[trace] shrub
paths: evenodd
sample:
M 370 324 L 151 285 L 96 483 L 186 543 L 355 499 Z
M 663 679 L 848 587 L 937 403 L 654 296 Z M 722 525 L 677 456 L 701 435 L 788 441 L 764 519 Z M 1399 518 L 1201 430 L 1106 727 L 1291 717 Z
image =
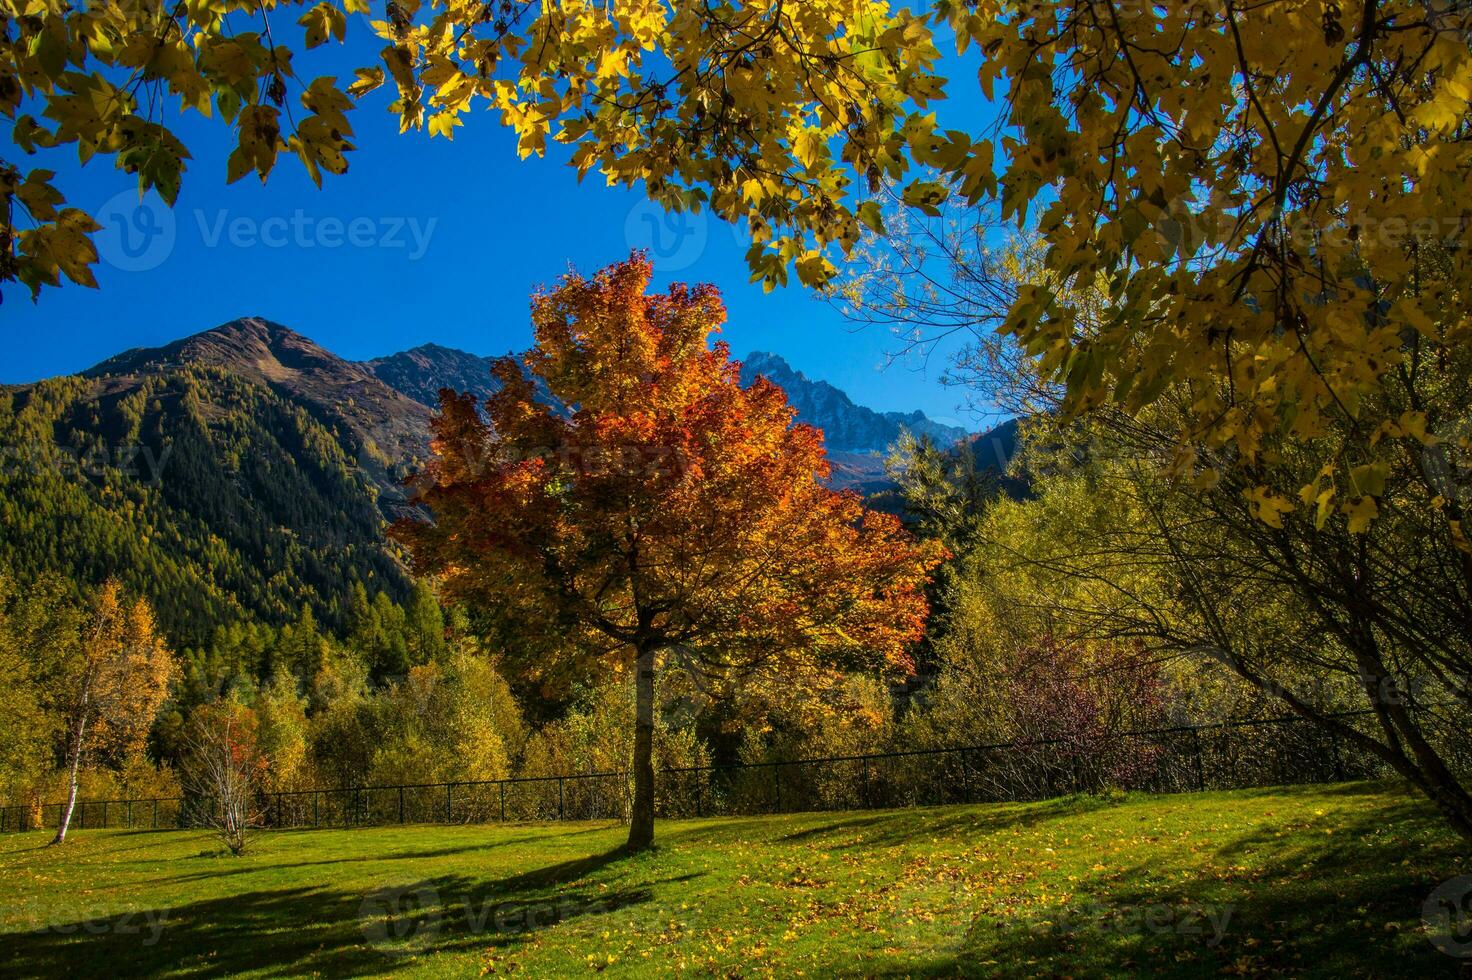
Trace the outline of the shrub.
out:
M 192 717 L 185 771 L 185 786 L 189 796 L 190 810 L 200 824 L 211 829 L 232 854 L 242 855 L 248 848 L 251 832 L 263 823 L 261 791 L 265 781 L 269 763 L 258 747 L 258 722 L 254 712 L 233 699 L 197 708 Z

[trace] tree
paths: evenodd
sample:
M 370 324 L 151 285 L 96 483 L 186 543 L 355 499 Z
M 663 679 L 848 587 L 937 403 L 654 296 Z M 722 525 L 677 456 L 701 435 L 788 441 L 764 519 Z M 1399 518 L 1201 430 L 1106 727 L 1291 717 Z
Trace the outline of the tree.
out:
M 109 580 L 93 592 L 87 614 L 73 619 L 68 629 L 56 637 L 52 674 L 44 684 L 63 723 L 68 791 L 53 844 L 64 842 L 77 795 L 79 767 L 90 752 L 109 748 L 125 753 L 141 749 L 151 724 L 179 672 L 174 656 L 156 631 L 152 611 L 142 598 L 128 604 L 118 583 Z
M 404 607 L 408 665 L 419 666 L 440 660 L 447 654 L 446 629 L 443 613 L 433 592 L 425 582 L 415 582 Z
M 347 645 L 368 664 L 375 679 L 403 676 L 410 665 L 410 643 L 417 638 L 411 635 L 404 610 L 393 603 L 386 593 L 378 592 L 370 603 L 363 583 L 356 582 L 351 593 L 347 616 Z
M 232 698 L 199 708 L 191 719 L 190 747 L 185 764 L 185 786 L 195 802 L 197 818 L 215 834 L 233 855 L 239 856 L 248 850 L 251 831 L 261 825 L 264 817 L 260 795 L 271 764 L 258 745 L 258 721 L 253 711 Z
M 358 100 L 390 80 L 398 95 L 391 105 L 402 126 L 449 138 L 476 102 L 495 109 L 517 131 L 520 154 L 543 153 L 549 136 L 580 146 L 572 161 L 582 174 L 595 165 L 622 184 L 644 179 L 651 197 L 682 211 L 708 203 L 725 217 L 740 218 L 762 206 L 772 225 L 794 224 L 798 231 L 769 253 L 758 244 L 753 265 L 775 280 L 795 257 L 804 281 L 818 281 L 832 266 L 800 237 L 850 241 L 858 234 L 827 144 L 842 135 L 861 170 L 905 168 L 892 143 L 909 117 L 906 101 L 922 107 L 943 89 L 932 69 L 938 55 L 922 18 L 877 2 L 813 2 L 799 12 L 773 0 L 740 6 L 673 9 L 656 0 L 637 0 L 614 9 L 597 3 L 506 0 L 493 9 L 478 0 L 451 0 L 424 10 L 416 0 L 393 4 L 370 29 L 388 45 L 345 86 L 332 74 L 309 79 L 301 52 L 347 38 L 347 16 L 369 12 L 367 0 L 291 0 L 269 5 L 227 0 L 208 9 L 153 0 L 107 7 L 51 0 L 9 18 L 15 29 L 0 45 L 0 109 L 15 120 L 11 141 L 26 154 L 75 147 L 83 161 L 101 154 L 173 205 L 191 155 L 161 107 L 175 96 L 179 114 L 217 115 L 234 138 L 224 176 L 232 182 L 252 173 L 266 180 L 282 151 L 296 154 L 313 180 L 346 171 L 354 133 L 347 114 Z M 5 201 L 5 261 L 0 280 L 19 280 L 35 294 L 63 279 L 93 287 L 95 217 L 66 204 L 48 169 L 21 169 L 1 160 L 0 189 Z
M 301 695 L 293 674 L 281 672 L 275 675 L 262 689 L 254 704 L 255 726 L 255 743 L 261 756 L 267 761 L 264 789 L 278 792 L 296 789 L 312 784 L 306 764 L 309 728 L 306 699 Z
M 1150 770 L 1159 753 L 1148 741 L 1126 737 L 1128 732 L 1147 731 L 1166 723 L 1162 685 L 1157 666 L 1140 650 L 1112 644 L 1065 643 L 1045 634 L 1009 648 L 1001 657 L 976 656 L 977 651 L 958 648 L 955 635 L 948 644 L 946 664 L 923 709 L 906 717 L 908 735 L 922 746 L 945 747 L 961 744 L 1016 744 L 1020 747 L 993 760 L 996 772 L 982 778 L 996 780 L 1009 792 L 1041 797 L 1062 792 L 1097 792 L 1107 787 L 1133 786 Z
M 763 380 L 744 390 L 725 344 L 706 345 L 725 313 L 715 288 L 674 286 L 665 294 L 645 295 L 653 268 L 639 255 L 586 279 L 570 273 L 557 288 L 532 300 L 536 345 L 523 359 L 530 378 L 513 359 L 502 359 L 494 368 L 504 387 L 486 401 L 484 419 L 472 397 L 443 392 L 431 459 L 417 494 L 434 522 L 403 521 L 394 528 L 420 572 L 439 577 L 445 594 L 512 623 L 534 641 L 519 666 L 550 682 L 633 663 L 636 694 L 633 809 L 628 846 L 638 850 L 653 842 L 654 793 L 651 754 L 656 671 L 661 667 L 704 673 L 811 670 L 817 664 L 875 662 L 901 670 L 909 666 L 904 647 L 920 635 L 926 608 L 922 590 L 941 549 L 914 545 L 894 517 L 866 510 L 855 495 L 830 490 L 820 433 L 797 424 L 781 390 Z M 573 413 L 566 419 L 534 396 L 538 382 Z
M 11 803 L 24 799 L 38 808 L 36 776 L 48 768 L 52 740 L 56 731 L 56 719 L 45 710 L 46 699 L 39 685 L 39 664 L 32 654 L 38 643 L 46 642 L 45 630 L 52 617 L 44 615 L 45 603 L 37 600 L 55 596 L 56 582 L 43 582 L 23 596 L 17 596 L 13 581 L 7 571 L 0 567 L 0 676 L 4 681 L 0 688 L 0 794 Z
M 416 784 L 458 780 L 481 781 L 506 778 L 519 727 L 509 689 L 486 659 L 458 652 L 439 662 L 413 667 L 401 682 L 378 693 L 372 701 L 377 732 L 368 781 L 379 784 Z
M 328 641 L 319 628 L 310 604 L 303 603 L 300 614 L 295 623 L 283 627 L 280 638 L 282 666 L 295 676 L 309 682 L 321 668 L 327 656 Z
M 1205 490 L 1174 483 L 1160 471 L 1172 452 L 1169 421 L 1154 429 L 1137 419 L 1115 418 L 1110 428 L 1099 419 L 1086 430 L 1040 422 L 1020 463 L 1031 476 L 1029 499 L 997 501 L 978 524 L 967 570 L 954 576 L 962 587 L 944 648 L 984 659 L 1053 631 L 1070 642 L 1143 644 L 1151 656 L 1227 703 L 1189 706 L 1219 715 L 1293 712 L 1404 779 L 1434 803 L 1455 831 L 1472 839 L 1472 765 L 1465 734 L 1472 719 L 1466 684 L 1472 669 L 1463 616 L 1468 602 L 1458 550 L 1432 534 L 1420 507 L 1391 508 L 1364 533 L 1351 533 L 1343 522 L 1316 529 L 1311 514 L 1280 515 L 1277 527 L 1263 522 L 1243 495 L 1245 479 L 1232 476 Z M 1308 469 L 1310 461 L 1286 446 L 1285 461 Z M 1398 473 L 1388 498 L 1399 499 L 1407 492 Z M 1216 675 L 1224 673 L 1237 683 L 1217 686 Z
M 1472 838 L 1472 766 L 1460 735 L 1472 719 L 1472 646 L 1465 623 L 1472 600 L 1472 558 L 1462 520 L 1468 502 L 1466 392 L 1472 388 L 1472 356 L 1462 347 L 1429 347 L 1407 340 L 1408 361 L 1359 399 L 1357 415 L 1325 411 L 1314 436 L 1268 431 L 1250 435 L 1250 454 L 1238 439 L 1179 443 L 1201 403 L 1223 389 L 1171 382 L 1152 403 L 1129 412 L 1103 404 L 1070 423 L 1067 387 L 1051 382 L 1016 345 L 978 334 L 957 361 L 965 383 L 993 393 L 1008 409 L 1030 415 L 1034 433 L 1023 469 L 1038 499 L 990 506 L 978 526 L 950 520 L 981 546 L 972 568 L 951 575 L 965 580 L 960 599 L 988 615 L 974 632 L 985 643 L 1023 644 L 1052 631 L 1076 638 L 1137 638 L 1167 656 L 1219 662 L 1268 703 L 1275 701 L 1377 758 L 1432 799 L 1457 831 Z M 1092 332 L 1116 320 L 1120 303 L 1103 280 L 1062 282 L 1048 270 L 1037 242 L 1022 239 L 999 249 L 983 243 L 979 226 L 948 224 L 910 238 L 901 253 L 913 258 L 854 284 L 874 316 L 977 328 L 1006 316 L 1014 296 L 1042 288 Z M 911 480 L 908 493 L 930 515 L 965 509 L 968 488 L 941 479 L 938 493 Z M 1420 255 L 1427 281 L 1446 272 L 1440 247 L 1425 246 Z M 902 279 L 921 300 L 914 314 L 891 298 Z M 1373 725 L 1355 727 L 1339 715 L 1365 709 Z M 926 246 L 933 261 L 923 271 L 917 257 Z M 1282 487 L 1302 488 L 1290 499 L 1279 496 Z

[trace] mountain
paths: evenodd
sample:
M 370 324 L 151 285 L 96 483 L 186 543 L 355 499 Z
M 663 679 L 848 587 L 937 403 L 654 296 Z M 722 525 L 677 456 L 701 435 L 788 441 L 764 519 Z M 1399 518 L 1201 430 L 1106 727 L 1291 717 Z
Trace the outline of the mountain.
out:
M 971 435 L 965 428 L 934 422 L 921 411 L 880 413 L 855 404 L 846 393 L 826 382 L 809 380 L 778 355 L 757 351 L 742 362 L 741 382 L 748 386 L 761 374 L 783 389 L 796 409 L 798 420 L 822 428 L 829 451 L 835 454 L 836 469 L 862 470 L 874 464 L 843 458 L 853 454 L 885 453 L 904 430 L 928 436 L 945 447 Z M 406 351 L 360 363 L 361 367 L 409 398 L 431 408 L 439 406 L 439 391 L 445 387 L 483 399 L 500 388 L 489 367 L 493 359 L 431 343 Z
M 910 413 L 890 412 L 881 413 L 855 404 L 847 394 L 827 382 L 810 380 L 777 355 L 757 350 L 742 361 L 741 382 L 747 386 L 762 375 L 784 390 L 797 412 L 798 420 L 824 430 L 826 447 L 839 453 L 884 453 L 896 442 L 903 429 L 919 436 L 928 436 L 941 446 L 950 446 L 971 434 L 966 429 L 934 421 L 918 410 Z
M 163 346 L 125 351 L 78 375 L 0 388 L 0 562 L 22 582 L 58 572 L 79 588 L 113 575 L 152 601 L 165 631 L 178 645 L 202 645 L 219 626 L 241 622 L 288 623 L 309 607 L 318 621 L 340 629 L 354 586 L 401 601 L 411 586 L 402 555 L 383 535 L 384 524 L 409 508 L 402 482 L 427 454 L 430 420 L 442 386 L 485 397 L 499 388 L 484 357 L 432 344 L 365 362 L 347 361 L 281 324 L 248 316 Z M 872 495 L 892 489 L 881 454 L 905 427 L 953 443 L 965 433 L 917 414 L 879 413 L 857 406 L 834 386 L 808 380 L 774 355 L 757 354 L 744 365 L 744 381 L 762 373 L 787 389 L 802 418 L 829 432 L 834 484 Z
M 971 453 L 975 467 L 979 470 L 994 469 L 1000 473 L 1004 473 L 1019 449 L 1020 421 L 1015 418 L 1005 421 L 985 432 L 969 437 L 965 444 Z M 1003 480 L 1010 494 L 1015 496 L 1022 491 L 1021 485 Z
M 812 381 L 790 367 L 780 356 L 756 351 L 742 363 L 741 383 L 749 385 L 761 374 L 784 389 L 797 411 L 798 419 L 823 429 L 830 457 L 833 485 L 869 494 L 894 488 L 885 470 L 883 455 L 905 429 L 929 436 L 942 445 L 953 445 L 970 434 L 964 429 L 935 422 L 922 413 L 880 413 L 853 403 L 847 394 L 826 382 Z M 363 362 L 362 367 L 393 388 L 426 406 L 437 407 L 441 388 L 471 393 L 481 400 L 501 387 L 490 371 L 490 358 L 434 344 L 428 344 L 395 354 Z M 552 398 L 543 386 L 543 400 Z
M 0 469 L 0 558 L 21 581 L 56 572 L 80 587 L 114 575 L 153 602 L 165 631 L 178 644 L 201 644 L 217 626 L 246 620 L 279 624 L 295 619 L 306 605 L 320 621 L 341 626 L 346 598 L 355 584 L 400 600 L 410 585 L 401 557 L 382 534 L 383 521 L 404 509 L 400 480 L 426 449 L 428 410 L 366 372 L 279 325 L 245 318 L 160 348 L 127 351 L 83 373 L 0 391 L 0 450 L 11 464 Z
M 490 370 L 494 357 L 486 357 L 431 343 L 381 358 L 361 362 L 361 366 L 386 384 L 426 407 L 438 410 L 440 390 L 446 388 L 462 393 L 472 394 L 479 401 L 500 390 L 501 384 Z M 538 377 L 532 377 L 533 386 L 544 403 L 551 404 L 554 400 L 544 381 Z
M 386 516 L 395 516 L 404 504 L 403 476 L 427 453 L 430 410 L 411 394 L 381 380 L 369 365 L 345 360 L 290 329 L 256 316 L 239 319 L 161 347 L 132 349 L 108 359 L 82 373 L 83 377 L 102 380 L 114 388 L 128 380 L 190 365 L 214 367 L 269 390 L 304 409 L 329 430 L 377 488 Z
M 474 394 L 479 401 L 500 390 L 500 383 L 491 372 L 490 365 L 492 359 L 431 343 L 384 357 L 362 362 L 362 366 L 386 384 L 419 403 L 432 408 L 439 406 L 439 390 L 448 387 L 458 392 Z

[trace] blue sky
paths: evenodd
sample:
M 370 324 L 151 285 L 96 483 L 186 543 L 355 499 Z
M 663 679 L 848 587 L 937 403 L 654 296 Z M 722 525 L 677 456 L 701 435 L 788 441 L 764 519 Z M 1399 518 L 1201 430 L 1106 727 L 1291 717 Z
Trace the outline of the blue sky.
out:
M 398 134 L 396 121 L 376 98 L 351 114 L 358 146 L 346 175 L 326 178 L 318 191 L 294 157 L 284 154 L 264 187 L 252 174 L 233 185 L 223 183 L 230 134 L 214 120 L 172 120 L 193 155 L 173 213 L 153 198 L 139 205 L 134 180 L 101 158 L 79 167 L 67 151 L 29 159 L 9 145 L 0 154 L 20 165 L 55 168 L 62 192 L 109 227 L 99 238 L 98 291 L 69 285 L 46 291 L 34 305 L 22 287 L 7 287 L 0 317 L 8 357 L 0 365 L 0 383 L 14 383 L 83 369 L 124 348 L 157 345 L 243 315 L 263 315 L 305 334 L 344 357 L 362 359 L 432 342 L 490 355 L 528 347 L 527 296 L 572 266 L 588 272 L 645 246 L 655 260 L 658 286 L 672 280 L 712 282 L 721 287 L 730 313 L 724 336 L 738 357 L 757 349 L 776 351 L 809 376 L 832 382 L 861 403 L 882 410 L 922 409 L 932 416 L 977 428 L 983 423 L 964 409 L 965 393 L 940 385 L 941 360 L 912 357 L 884 366 L 900 343 L 880 328 L 854 329 L 840 314 L 796 285 L 767 294 L 749 283 L 741 234 L 711 216 L 665 216 L 636 191 L 608 188 L 596 173 L 579 183 L 554 149 L 546 159 L 518 160 L 514 136 L 489 113 L 471 114 L 452 142 L 418 133 Z

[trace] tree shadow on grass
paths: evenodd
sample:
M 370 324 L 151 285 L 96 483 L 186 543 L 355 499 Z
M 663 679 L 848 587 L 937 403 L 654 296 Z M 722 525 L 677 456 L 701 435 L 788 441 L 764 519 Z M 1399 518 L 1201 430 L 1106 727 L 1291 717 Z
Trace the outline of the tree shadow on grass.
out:
M 461 855 L 471 855 L 519 845 L 532 845 L 545 846 L 551 841 L 609 829 L 605 827 L 596 827 L 552 835 L 528 835 L 511 838 L 484 840 L 457 846 L 422 850 L 375 852 L 317 860 L 292 860 L 287 856 L 276 864 L 293 868 L 363 863 L 376 863 L 431 859 Z M 143 884 L 158 885 L 174 884 L 247 874 L 258 873 L 271 865 L 244 864 L 238 867 L 214 869 L 151 879 Z M 200 856 L 215 857 L 210 852 Z
M 1377 807 L 1359 813 L 1338 811 L 1326 817 L 1232 835 L 1211 843 L 1206 862 L 1186 872 L 1153 868 L 1147 852 L 1134 857 L 1132 863 L 1071 884 L 1066 902 L 1028 906 L 995 905 L 973 918 L 953 950 L 928 973 L 951 976 L 1044 975 L 1093 976 L 1127 974 L 1186 978 L 1227 974 L 1341 976 L 1459 976 L 1463 963 L 1438 951 L 1421 932 L 1422 905 L 1438 882 L 1472 869 L 1434 813 L 1408 796 L 1404 809 Z
M 833 849 L 904 845 L 926 837 L 988 834 L 1003 829 L 1027 828 L 1117 806 L 1126 801 L 1122 798 L 1079 796 L 1069 796 L 1028 804 L 997 804 L 984 807 L 960 806 L 904 811 L 885 811 L 862 815 L 845 815 L 828 820 L 814 814 L 820 823 L 777 837 L 782 842 L 821 842 Z M 829 837 L 843 838 L 829 841 Z
M 134 850 L 145 850 L 157 844 L 157 839 L 141 841 L 132 846 L 122 847 L 111 842 L 119 838 L 132 839 L 144 835 L 150 836 L 176 832 L 172 831 L 141 831 L 105 831 L 109 836 L 108 851 L 109 855 Z M 7 858 L 17 855 L 44 851 L 52 847 L 54 829 L 45 831 L 26 831 L 21 833 L 35 835 L 30 846 L 8 848 L 0 851 L 0 865 L 4 864 Z M 57 853 L 64 853 L 69 849 L 78 850 L 90 842 L 90 832 L 70 833 L 62 845 L 55 845 L 61 850 Z
M 242 893 L 173 907 L 120 915 L 92 916 L 81 910 L 73 920 L 38 924 L 37 930 L 4 936 L 0 972 L 12 977 L 133 976 L 185 973 L 222 975 L 254 968 L 276 974 L 317 970 L 329 976 L 353 976 L 374 971 L 374 952 L 357 932 L 357 909 L 363 898 L 319 888 L 298 887 Z
M 3 864 L 6 858 L 16 855 L 45 850 L 50 845 L 51 839 L 49 835 L 43 839 L 39 839 L 33 844 L 29 846 L 9 848 L 0 853 L 0 864 Z
M 1363 780 L 1329 783 L 1273 784 L 1229 789 L 1221 792 L 1229 792 L 1234 800 L 1245 800 L 1263 798 L 1278 801 L 1300 797 L 1360 797 L 1389 795 L 1402 796 L 1409 800 L 1425 800 L 1405 783 L 1391 779 L 1381 780 Z M 1182 796 L 1197 795 L 1187 793 Z
M 22 977 L 190 974 L 220 976 L 251 970 L 270 976 L 317 975 L 347 977 L 389 972 L 409 957 L 432 953 L 471 952 L 522 941 L 539 931 L 573 919 L 638 906 L 651 900 L 654 886 L 688 880 L 689 876 L 642 882 L 620 881 L 621 875 L 595 883 L 590 877 L 628 858 L 621 848 L 489 880 L 463 875 L 446 875 L 420 880 L 385 880 L 360 889 L 297 887 L 246 892 L 143 913 L 91 917 L 81 912 L 69 921 L 49 923 L 35 930 L 0 937 L 0 975 Z

